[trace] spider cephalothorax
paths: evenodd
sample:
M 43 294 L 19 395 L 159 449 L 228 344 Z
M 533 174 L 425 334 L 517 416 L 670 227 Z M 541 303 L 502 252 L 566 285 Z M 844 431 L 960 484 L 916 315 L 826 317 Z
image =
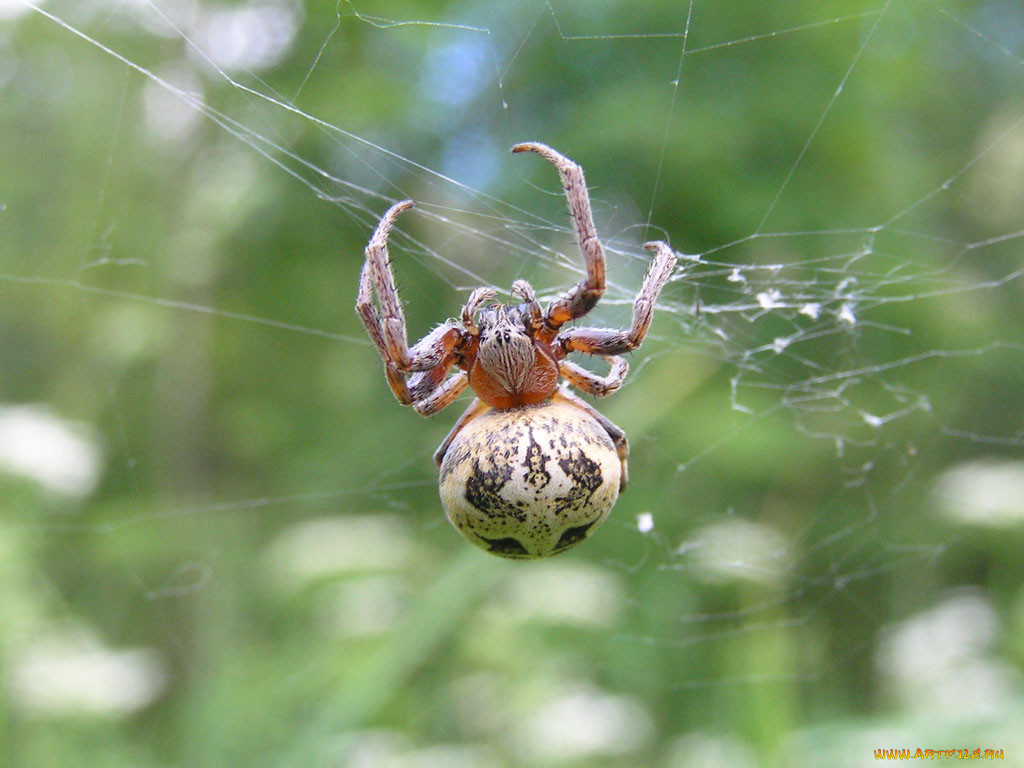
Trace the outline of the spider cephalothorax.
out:
M 559 383 L 559 379 L 599 398 L 620 388 L 629 366 L 621 355 L 638 347 L 648 332 L 656 299 L 677 264 L 674 252 L 661 240 L 644 244 L 655 255 L 635 302 L 630 329 L 616 330 L 579 326 L 563 330 L 564 325 L 589 313 L 605 291 L 605 261 L 602 245 L 597 237 L 582 169 L 574 162 L 542 143 L 515 144 L 513 152 L 533 151 L 551 162 L 559 172 L 587 275 L 572 289 L 542 309 L 529 282 L 516 280 L 510 292 L 520 303 L 509 305 L 494 303 L 495 289 L 481 287 L 472 292 L 458 319 L 447 320 L 410 348 L 404 318 L 388 256 L 388 236 L 398 215 L 414 205 L 411 200 L 397 203 L 386 211 L 367 247 L 365 264 L 361 275 L 356 309 L 384 362 L 387 380 L 398 401 L 428 416 L 449 405 L 469 386 L 477 395 L 433 456 L 440 467 L 453 443 L 468 424 L 490 410 L 509 411 L 553 402 L 571 407 L 568 411 L 599 425 L 613 445 L 621 465 L 617 491 L 626 486 L 628 445 L 623 431 Z M 610 364 L 610 371 L 602 377 L 566 359 L 573 352 L 602 356 Z M 542 555 L 561 550 L 558 541 L 567 536 L 574 541 L 568 528 Z M 548 431 L 551 423 L 564 423 L 566 410 L 562 407 L 558 420 L 542 419 Z M 539 476 L 535 467 L 522 476 L 528 481 Z M 570 466 L 576 459 L 571 456 L 558 460 Z M 536 556 L 504 552 L 491 549 L 506 556 Z M 489 507 L 490 520 L 499 514 Z
M 544 340 L 533 325 L 527 304 L 510 306 L 494 305 L 480 312 L 477 319 L 478 332 L 475 361 L 468 369 L 468 382 L 482 402 L 491 407 L 502 409 L 535 404 L 550 398 L 557 388 L 559 376 L 557 355 Z

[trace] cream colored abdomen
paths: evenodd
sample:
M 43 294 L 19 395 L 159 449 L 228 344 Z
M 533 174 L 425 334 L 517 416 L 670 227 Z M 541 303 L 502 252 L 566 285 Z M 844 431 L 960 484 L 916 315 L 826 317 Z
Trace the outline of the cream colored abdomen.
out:
M 536 406 L 504 411 L 490 411 L 470 422 L 451 444 L 441 465 L 440 492 L 442 504 L 451 523 L 476 545 L 498 556 L 514 558 L 541 558 L 562 552 L 588 536 L 602 523 L 617 500 L 621 468 L 615 448 L 604 429 L 586 412 L 565 403 L 549 402 Z

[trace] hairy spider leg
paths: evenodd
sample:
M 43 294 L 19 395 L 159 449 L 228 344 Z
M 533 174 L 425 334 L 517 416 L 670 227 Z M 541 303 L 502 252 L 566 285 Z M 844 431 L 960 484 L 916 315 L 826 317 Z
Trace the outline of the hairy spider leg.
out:
M 393 204 L 381 219 L 365 251 L 366 260 L 361 273 L 356 310 L 384 363 L 386 379 L 396 399 L 403 405 L 411 405 L 421 414 L 430 415 L 449 405 L 465 388 L 468 382 L 462 373 L 448 379 L 448 373 L 457 360 L 456 348 L 463 343 L 464 333 L 454 321 L 449 321 L 437 327 L 412 347 L 408 346 L 405 319 L 389 260 L 388 237 L 398 215 L 414 205 L 408 200 Z M 409 373 L 414 374 L 411 380 L 406 378 Z
M 619 355 L 637 348 L 645 337 L 650 325 L 656 300 L 669 278 L 676 263 L 676 256 L 668 245 L 660 241 L 646 243 L 644 248 L 657 252 L 635 301 L 631 326 L 629 330 L 580 327 L 566 330 L 557 337 L 554 350 L 559 360 L 559 373 L 576 387 L 597 397 L 604 397 L 617 390 L 622 384 L 628 372 L 628 362 Z M 608 375 L 601 376 L 563 358 L 573 352 L 600 355 L 610 364 Z
M 464 328 L 472 334 L 479 334 L 479 329 L 476 324 L 475 319 L 476 314 L 481 307 L 496 296 L 495 289 L 488 287 L 481 287 L 473 290 L 468 299 L 461 312 L 461 317 Z
M 657 241 L 647 243 L 643 246 L 656 254 L 634 303 L 631 326 L 628 330 L 579 327 L 568 329 L 558 337 L 558 348 L 563 355 L 573 352 L 613 356 L 634 350 L 641 344 L 649 329 L 657 297 L 669 279 L 677 262 L 676 255 L 666 243 Z
M 422 416 L 430 416 L 451 405 L 468 386 L 468 377 L 464 371 L 459 371 L 454 375 L 446 378 L 442 383 L 426 394 L 412 403 L 412 407 Z
M 621 356 L 602 356 L 610 365 L 610 372 L 605 376 L 601 376 L 588 370 L 569 360 L 560 361 L 559 368 L 560 374 L 576 387 L 596 397 L 605 397 L 620 388 L 628 372 L 629 368 L 627 361 Z
M 513 152 L 533 151 L 555 166 L 562 182 L 569 211 L 573 221 L 577 241 L 585 261 L 587 276 L 570 291 L 558 298 L 548 307 L 545 317 L 545 341 L 552 341 L 560 327 L 567 322 L 585 315 L 592 310 L 604 293 L 606 281 L 604 251 L 596 232 L 583 170 L 578 164 L 546 145 L 535 142 L 519 143 L 512 147 Z
M 521 299 L 524 303 L 526 314 L 529 319 L 529 326 L 531 330 L 535 331 L 541 328 L 543 320 L 543 313 L 532 285 L 526 280 L 518 279 L 513 282 L 511 289 L 511 295 Z

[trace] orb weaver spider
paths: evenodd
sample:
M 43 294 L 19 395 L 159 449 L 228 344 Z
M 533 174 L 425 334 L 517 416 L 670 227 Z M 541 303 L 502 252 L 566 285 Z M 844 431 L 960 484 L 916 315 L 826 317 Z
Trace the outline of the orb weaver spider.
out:
M 519 303 L 508 305 L 494 302 L 496 289 L 481 286 L 472 291 L 458 318 L 445 321 L 412 346 L 408 344 L 405 319 L 389 260 L 388 237 L 398 216 L 413 206 L 411 199 L 393 204 L 381 219 L 367 247 L 355 308 L 383 361 L 388 383 L 397 400 L 427 417 L 450 405 L 469 386 L 476 396 L 433 455 L 441 471 L 441 498 L 451 521 L 475 543 L 502 557 L 540 557 L 562 551 L 588 535 L 607 515 L 627 481 L 628 443 L 624 431 L 560 383 L 561 378 L 584 392 L 603 398 L 620 388 L 628 372 L 628 363 L 621 355 L 640 346 L 651 323 L 655 302 L 677 263 L 673 250 L 661 240 L 643 245 L 655 255 L 635 301 L 629 329 L 563 326 L 590 313 L 604 293 L 606 284 L 604 251 L 596 232 L 583 172 L 576 163 L 545 144 L 530 142 L 514 145 L 512 152 L 534 152 L 550 162 L 559 173 L 587 276 L 543 309 L 530 283 L 516 279 L 510 293 Z M 610 366 L 606 375 L 596 374 L 566 358 L 573 352 L 601 356 Z M 603 452 L 613 450 L 619 467 L 610 466 Z

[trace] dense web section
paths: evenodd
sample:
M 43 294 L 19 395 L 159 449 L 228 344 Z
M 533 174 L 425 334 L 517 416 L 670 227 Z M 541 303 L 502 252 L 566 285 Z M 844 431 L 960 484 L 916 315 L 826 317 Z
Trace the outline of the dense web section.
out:
M 266 180 L 309 203 L 367 238 L 391 201 L 417 199 L 391 237 L 397 273 L 425 277 L 454 297 L 493 283 L 506 300 L 512 278 L 528 278 L 549 301 L 584 274 L 554 173 L 542 163 L 504 157 L 513 141 L 545 140 L 584 165 L 608 264 L 608 292 L 588 323 L 624 327 L 647 262 L 643 241 L 666 238 L 680 254 L 680 265 L 661 297 L 647 344 L 632 356 L 630 379 L 615 399 L 645 404 L 616 414 L 633 442 L 637 485 L 657 481 L 662 494 L 627 510 L 628 490 L 603 535 L 626 543 L 597 557 L 612 608 L 573 607 L 614 646 L 636 653 L 636 669 L 615 672 L 622 699 L 567 695 L 551 706 L 567 718 L 601 700 L 633 725 L 619 742 L 643 741 L 652 722 L 630 707 L 634 690 L 763 690 L 781 681 L 814 683 L 837 673 L 859 675 L 874 662 L 870 629 L 844 647 L 812 650 L 796 665 L 779 664 L 751 648 L 855 615 L 875 629 L 890 616 L 858 590 L 935 566 L 963 532 L 904 527 L 905 510 L 938 509 L 952 527 L 971 517 L 983 527 L 1003 509 L 974 460 L 1010 474 L 1024 441 L 1020 407 L 971 407 L 971 403 L 1020 400 L 997 371 L 1024 367 L 1020 304 L 1024 234 L 1024 108 L 1010 96 L 1024 81 L 1024 25 L 1010 3 L 897 0 L 852 6 L 841 14 L 807 4 L 788 20 L 758 18 L 738 27 L 719 23 L 713 4 L 691 2 L 649 22 L 622 3 L 519 2 L 503 10 L 468 4 L 400 18 L 383 3 L 341 2 L 327 15 L 285 0 L 220 5 L 150 1 L 0 2 L 0 24 L 36 24 L 67 61 L 102 58 L 124 71 L 120 108 L 109 119 L 107 173 L 125 161 L 128 132 L 142 128 L 168 146 L 215 132 L 241 178 Z M 79 263 L 3 263 L 0 288 L 45 302 L 77 296 L 97 319 L 97 308 L 118 302 L 184 319 L 197 316 L 254 345 L 276 333 L 295 342 L 330 345 L 354 365 L 379 365 L 349 311 L 356 284 L 334 286 L 346 333 L 284 305 L 272 313 L 178 289 L 203 264 L 161 265 L 107 245 L 117 212 L 105 201 L 107 178 L 94 178 L 95 229 Z M 160 498 L 159 507 L 116 506 L 98 518 L 60 511 L 26 522 L 23 530 L 50 548 L 82 532 L 118 541 L 128 529 L 196 531 L 211 519 L 267 513 L 301 518 L 393 508 L 393 516 L 368 516 L 359 526 L 381 521 L 395 543 L 417 529 L 401 517 L 430 496 L 436 480 L 426 443 L 340 488 L 296 473 L 290 490 L 264 494 L 224 489 L 213 496 L 172 500 L 155 492 L 129 431 L 113 429 L 98 441 L 119 464 L 106 469 L 125 490 Z M 531 61 L 552 50 L 561 75 L 583 91 L 600 87 L 587 76 L 590 62 L 620 56 L 630 78 L 659 82 L 658 99 L 636 104 L 637 120 L 659 149 L 643 169 L 591 170 L 586 157 L 601 152 L 601 125 L 581 148 L 560 145 L 536 116 L 520 114 L 521 93 L 544 86 Z M 414 62 L 407 75 L 439 110 L 462 114 L 435 162 L 424 162 L 398 126 L 349 128 L 344 106 L 330 113 L 305 106 L 312 89 L 346 61 L 343 36 L 366 26 L 366 45 Z M 738 172 L 727 140 L 714 145 L 719 164 L 698 155 L 705 136 L 725 129 L 714 116 L 716 92 L 695 74 L 718 71 L 722 89 L 733 88 L 729 67 L 755 46 L 782 72 L 758 85 L 781 113 L 777 145 L 731 149 L 765 156 L 760 180 Z M 209 589 L 224 566 L 193 541 L 193 551 L 151 573 L 125 564 L 121 586 L 157 605 Z M 909 56 L 927 60 L 924 88 L 942 90 L 942 108 L 961 116 L 958 130 L 886 115 L 885 80 Z M 262 78 L 312 26 L 321 32 L 303 77 L 282 94 Z M 787 88 L 785 62 L 799 57 L 804 45 L 841 50 L 800 97 Z M 668 678 L 639 661 L 654 655 L 699 658 L 725 643 L 747 658 L 729 669 L 677 664 Z M 405 293 L 413 341 L 455 311 L 417 289 Z M 865 182 L 854 205 L 837 185 L 808 193 L 828 163 L 861 165 Z M 778 466 L 778 487 L 730 477 L 728 458 L 745 451 L 740 464 Z M 181 47 L 179 66 L 154 65 L 128 33 Z M 115 414 L 133 409 L 110 372 L 97 391 Z M 704 196 L 700 183 L 713 173 L 737 174 L 729 199 Z M 933 50 L 927 39 L 900 42 L 910 26 L 936 31 L 957 50 Z M 903 155 L 935 153 L 927 173 L 909 178 L 899 170 Z M 64 493 L 86 499 L 94 486 L 87 461 L 78 487 L 72 471 Z M 694 144 L 692 177 L 667 159 L 684 143 Z M 883 133 L 884 157 L 862 149 L 850 135 Z M 972 69 L 979 69 L 993 92 L 988 101 L 970 97 Z M 728 204 L 736 208 L 728 224 L 715 225 L 701 207 Z M 810 491 L 784 457 L 818 467 Z M 429 423 L 432 435 L 444 434 L 463 401 Z M 661 434 L 681 413 L 694 420 L 678 440 Z M 677 595 L 660 616 L 645 607 L 667 592 Z M 184 271 L 178 283 L 153 282 L 146 273 Z M 674 217 L 661 203 L 681 196 L 690 208 Z M 23 214 L 0 196 L 0 221 Z M 544 750 L 542 722 L 523 739 Z M 444 525 L 439 509 L 426 517 L 428 533 Z M 544 567 L 515 577 L 543 585 Z M 347 276 L 359 267 L 359 252 L 344 255 Z M 974 486 L 976 507 L 957 503 Z M 371 548 L 347 557 L 393 556 Z M 428 429 L 409 417 L 401 429 Z

